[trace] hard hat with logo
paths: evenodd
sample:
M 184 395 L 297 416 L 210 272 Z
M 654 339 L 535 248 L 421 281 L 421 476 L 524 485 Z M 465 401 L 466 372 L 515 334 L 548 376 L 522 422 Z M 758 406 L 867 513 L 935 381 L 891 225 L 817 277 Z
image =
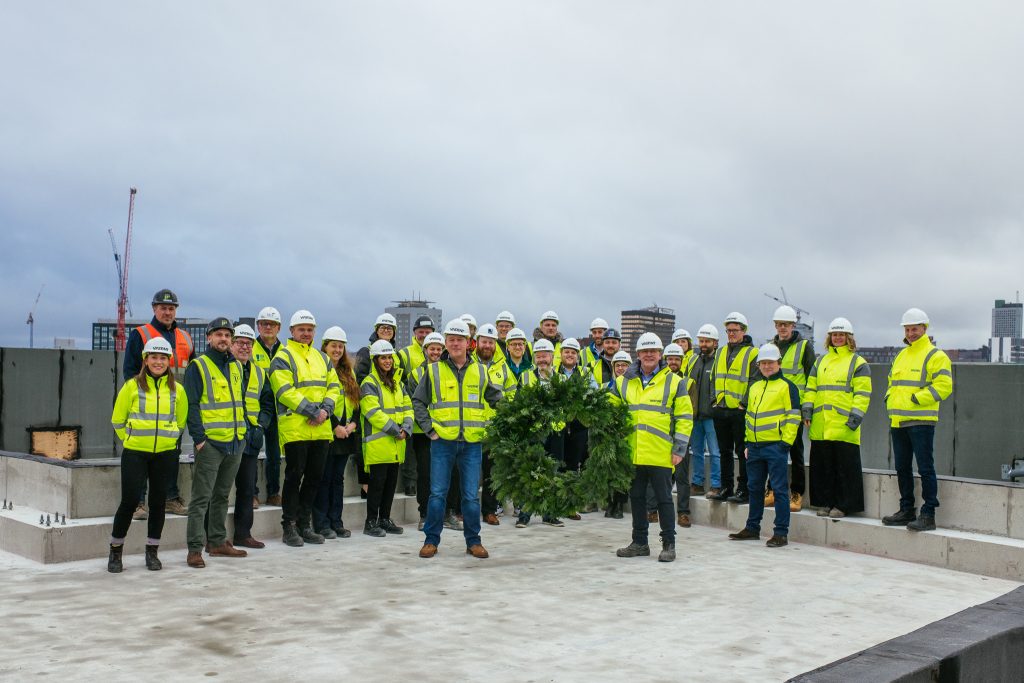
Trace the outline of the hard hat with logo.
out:
M 774 344 L 770 343 L 766 343 L 759 348 L 757 358 L 758 362 L 767 361 L 777 361 L 781 360 L 781 354 L 779 348 Z
M 600 318 L 595 318 L 591 323 L 589 329 L 602 329 L 606 330 L 609 328 L 609 324 L 604 319 Z
M 847 319 L 842 317 L 838 317 L 831 321 L 828 327 L 828 333 L 838 332 L 850 334 L 854 334 L 854 329 L 851 322 Z
M 504 310 L 497 314 L 495 319 L 495 323 L 502 322 L 508 322 L 515 325 L 516 321 L 514 315 L 510 311 Z
M 683 349 L 679 344 L 671 343 L 664 347 L 663 355 L 667 357 L 671 356 L 682 357 L 686 354 Z
M 477 333 L 477 337 L 486 337 L 494 339 L 498 339 L 498 333 L 496 328 L 493 324 L 485 323 L 478 329 Z
M 780 305 L 775 311 L 773 315 L 773 322 L 786 322 L 797 323 L 797 314 L 794 308 L 788 305 Z
M 422 315 L 417 318 L 414 324 L 413 329 L 427 328 L 433 331 L 436 328 L 430 316 Z
M 444 347 L 444 338 L 441 334 L 436 332 L 432 332 L 427 335 L 424 339 L 422 344 L 424 348 L 431 344 L 438 344 Z
M 460 316 L 460 320 L 461 320 L 469 326 L 474 328 L 478 327 L 476 319 L 473 315 L 468 313 L 465 313 Z
M 300 325 L 309 325 L 316 326 L 316 322 L 315 318 L 311 312 L 304 309 L 300 309 L 291 316 L 289 327 L 294 327 Z
M 143 357 L 153 353 L 162 354 L 168 356 L 173 355 L 172 349 L 168 341 L 160 335 L 147 341 L 144 347 L 142 354 Z
M 468 325 L 462 319 L 453 319 L 447 323 L 444 329 L 444 335 L 451 335 L 469 337 L 470 333 Z
M 624 362 L 628 363 L 632 363 L 632 360 L 630 356 L 627 352 L 620 350 L 614 354 L 613 359 L 613 363 Z
M 397 329 L 397 324 L 396 320 L 393 315 L 387 313 L 383 313 L 377 317 L 374 326 L 375 328 L 381 325 L 387 325 Z
M 617 329 L 613 328 L 608 328 L 605 333 L 603 339 L 621 340 L 621 335 Z
M 719 331 L 713 324 L 705 324 L 698 330 L 697 337 L 701 338 L 711 339 L 717 341 L 719 340 Z
M 345 343 L 347 344 L 347 334 L 340 326 L 331 326 L 323 333 L 322 342 L 335 341 Z
M 230 332 L 233 332 L 234 327 L 228 318 L 222 316 L 213 318 L 208 324 L 206 330 L 206 334 L 208 335 L 215 331 L 222 329 L 226 329 Z
M 748 323 L 746 316 L 741 313 L 737 312 L 731 312 L 726 316 L 724 320 L 724 324 L 734 323 L 742 326 L 747 329 Z
M 916 308 L 910 308 L 902 315 L 902 325 L 904 326 L 921 324 L 926 326 L 931 324 L 927 315 L 923 310 Z
M 562 342 L 561 347 L 563 349 L 570 349 L 579 352 L 581 349 L 580 345 L 577 339 L 573 338 L 567 338 Z
M 152 305 L 167 304 L 177 307 L 179 304 L 178 298 L 174 292 L 168 289 L 162 289 L 155 293 L 152 301 Z
M 548 310 L 540 317 L 540 322 L 543 322 L 547 320 L 551 320 L 559 324 L 560 320 L 558 314 L 552 310 Z
M 233 331 L 233 336 L 248 339 L 252 341 L 256 341 L 256 335 L 253 329 L 247 324 L 242 323 L 235 327 Z
M 673 332 L 672 340 L 674 341 L 680 339 L 686 339 L 692 342 L 693 340 L 689 332 L 683 328 L 679 328 Z
M 534 353 L 546 352 L 553 353 L 554 351 L 554 346 L 549 340 L 545 339 L 540 339 L 534 343 L 533 348 Z
M 661 339 L 655 334 L 650 332 L 646 332 L 641 334 L 636 343 L 636 351 L 654 349 L 660 351 L 662 350 L 663 346 Z
M 265 321 L 275 322 L 279 324 L 281 323 L 281 317 L 280 313 L 276 308 L 267 306 L 261 309 L 256 318 L 256 322 Z
M 510 342 L 515 340 L 519 340 L 526 341 L 527 339 L 525 332 L 519 328 L 512 328 L 508 333 L 506 337 L 506 342 Z
M 371 357 L 389 355 L 394 355 L 394 349 L 390 342 L 383 340 L 376 340 L 371 345 L 369 351 Z

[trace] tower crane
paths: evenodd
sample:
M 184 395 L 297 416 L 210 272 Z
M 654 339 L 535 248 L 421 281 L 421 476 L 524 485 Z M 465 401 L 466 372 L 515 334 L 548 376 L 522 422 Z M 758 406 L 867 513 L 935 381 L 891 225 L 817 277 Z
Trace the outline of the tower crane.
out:
M 30 348 L 34 348 L 34 313 L 37 307 L 43 291 L 45 287 L 45 282 L 40 289 L 28 316 L 26 323 L 30 329 Z
M 127 226 L 123 262 L 119 264 L 119 295 L 117 305 L 117 327 L 115 335 L 115 350 L 124 352 L 126 345 L 125 319 L 128 306 L 128 300 L 127 291 L 131 253 L 133 216 L 135 197 L 138 190 L 134 187 L 130 187 L 130 194 Z
M 108 234 L 110 239 L 117 275 L 117 279 L 119 290 L 118 295 L 120 298 L 120 285 L 122 277 L 122 265 L 121 256 L 118 250 L 116 242 L 115 234 L 113 229 L 108 229 Z M 133 316 L 134 314 L 129 300 L 127 307 L 127 312 L 129 316 Z
M 781 299 L 768 293 L 764 293 L 765 296 L 781 304 L 789 306 L 795 310 L 797 314 L 797 322 L 801 322 L 802 315 L 812 316 L 810 312 L 795 305 L 789 302 L 786 294 L 784 288 L 780 286 L 780 290 L 782 295 Z

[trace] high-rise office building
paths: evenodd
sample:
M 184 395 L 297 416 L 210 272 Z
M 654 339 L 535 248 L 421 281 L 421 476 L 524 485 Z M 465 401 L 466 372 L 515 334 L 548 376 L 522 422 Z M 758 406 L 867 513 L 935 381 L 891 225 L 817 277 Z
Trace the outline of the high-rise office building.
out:
M 991 362 L 1002 363 L 1024 363 L 1024 303 L 1001 300 L 995 300 L 992 315 L 990 346 L 991 352 Z
M 417 318 L 423 315 L 430 316 L 437 330 L 442 331 L 444 323 L 442 310 L 431 305 L 436 303 L 418 298 L 414 299 L 393 301 L 395 306 L 388 307 L 384 310 L 395 317 L 397 323 L 396 344 L 398 349 L 410 344 L 412 339 L 412 330 Z
M 622 335 L 622 348 L 633 354 L 637 337 L 646 332 L 652 332 L 658 335 L 664 344 L 668 344 L 674 331 L 676 317 L 673 309 L 658 307 L 657 305 L 645 308 L 621 311 L 621 320 L 620 331 Z
M 114 350 L 117 321 L 113 319 L 100 319 L 92 324 L 92 350 Z M 188 332 L 193 341 L 195 353 L 199 354 L 204 352 L 207 348 L 206 337 L 206 330 L 209 320 L 193 318 L 177 319 L 178 326 Z M 146 324 L 149 320 L 135 319 L 125 321 L 125 329 L 126 337 L 130 335 L 131 331 L 137 327 Z

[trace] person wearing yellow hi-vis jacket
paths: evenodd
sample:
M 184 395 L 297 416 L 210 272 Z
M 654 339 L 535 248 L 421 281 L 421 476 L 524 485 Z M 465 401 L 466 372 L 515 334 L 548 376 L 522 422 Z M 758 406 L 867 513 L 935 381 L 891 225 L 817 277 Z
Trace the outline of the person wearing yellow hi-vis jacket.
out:
M 731 312 L 725 317 L 724 324 L 728 344 L 717 349 L 712 378 L 714 394 L 712 411 L 716 436 L 720 449 L 721 471 L 723 490 L 709 499 L 743 504 L 748 502 L 748 483 L 744 453 L 744 432 L 745 428 L 743 399 L 750 384 L 760 378 L 757 371 L 757 348 L 753 346 L 748 330 L 747 318 L 740 312 Z M 733 489 L 734 455 L 738 461 L 738 478 Z
M 746 406 L 745 423 L 745 457 L 747 461 L 749 500 L 748 517 L 744 529 L 728 535 L 731 541 L 759 540 L 761 521 L 763 517 L 765 484 L 769 478 L 774 492 L 775 521 L 773 535 L 765 545 L 775 548 L 787 545 L 790 518 L 788 468 L 789 450 L 799 431 L 801 414 L 799 388 L 781 373 L 781 354 L 777 346 L 769 342 L 758 349 L 758 366 L 761 379 L 751 384 L 742 403 Z
M 277 402 L 278 428 L 285 455 L 285 474 L 282 501 L 283 543 L 293 547 L 300 547 L 306 542 L 322 544 L 325 538 L 311 527 L 312 506 L 320 484 L 329 447 L 334 437 L 330 417 L 341 396 L 338 377 L 328 355 L 312 346 L 317 321 L 309 310 L 298 310 L 290 319 L 290 340 L 278 350 L 271 364 L 270 382 Z
M 503 392 L 508 398 L 512 397 L 517 386 L 517 379 L 509 367 L 504 356 L 499 355 L 497 327 L 486 322 L 477 329 L 477 347 L 474 353 L 478 362 L 486 368 L 491 384 Z M 482 473 L 481 512 L 484 522 L 490 525 L 499 525 L 500 521 L 497 516 L 498 500 L 492 484 L 491 476 L 492 464 L 489 449 L 482 449 Z M 496 411 L 488 406 L 486 413 L 488 419 L 492 418 Z
M 430 492 L 431 440 L 415 420 L 412 437 L 408 440 L 411 446 L 406 452 L 406 458 L 414 457 L 417 462 L 416 470 L 417 474 L 416 496 L 419 515 L 418 530 L 422 531 L 425 525 Z M 436 332 L 432 332 L 424 338 L 422 346 L 425 357 L 421 364 L 409 370 L 405 376 L 409 396 L 413 394 L 423 378 L 425 372 L 429 365 L 440 360 L 445 346 L 444 336 Z M 452 487 L 449 492 L 445 517 L 447 528 L 457 529 L 459 523 L 455 516 L 456 499 L 455 492 L 456 487 Z
M 401 463 L 405 461 L 406 442 L 413 432 L 413 416 L 410 398 L 402 379 L 403 369 L 396 367 L 394 347 L 389 342 L 377 339 L 370 347 L 371 366 L 369 373 L 360 385 L 360 409 L 362 425 L 363 458 L 364 466 L 369 475 L 369 483 L 364 534 L 380 538 L 389 533 L 400 534 L 404 531 L 391 520 L 390 516 Z
M 811 475 L 811 507 L 819 507 L 817 515 L 838 518 L 864 511 L 863 481 L 860 454 L 861 424 L 869 407 L 872 388 L 870 366 L 856 351 L 853 326 L 847 318 L 836 318 L 830 323 L 826 340 L 826 353 L 817 359 L 808 375 L 802 401 L 803 422 L 809 427 Z
M 630 443 L 635 472 L 630 491 L 632 518 L 632 543 L 616 552 L 619 557 L 649 556 L 648 533 L 649 523 L 646 511 L 646 496 L 648 484 L 653 487 L 658 505 L 662 545 L 659 561 L 670 562 L 675 560 L 675 530 L 671 489 L 674 469 L 684 459 L 693 424 L 693 409 L 685 381 L 671 371 L 662 359 L 662 340 L 655 334 L 647 332 L 638 337 L 636 345 L 638 360 L 618 379 L 610 390 L 610 396 L 625 403 L 629 409 L 634 428 Z
M 188 407 L 185 391 L 175 381 L 169 367 L 173 349 L 164 337 L 156 337 L 146 342 L 142 352 L 142 371 L 123 385 L 116 398 L 111 419 L 116 434 L 124 446 L 121 458 L 121 500 L 113 521 L 107 571 L 121 573 L 123 544 L 144 485 L 148 479 L 150 506 L 146 547 L 146 567 L 151 570 L 159 570 L 162 566 L 156 554 L 164 524 L 167 483 L 178 456 L 178 440 L 186 423 Z
M 938 421 L 940 402 L 951 395 L 953 387 L 952 366 L 947 355 L 933 345 L 927 334 L 930 322 L 926 312 L 913 307 L 904 313 L 902 320 L 907 347 L 897 355 L 890 370 L 886 400 L 895 465 L 900 493 L 900 511 L 883 518 L 883 524 L 891 526 L 906 525 L 909 531 L 935 530 L 935 509 L 939 506 L 933 447 L 935 426 Z M 916 513 L 912 463 L 916 459 L 921 482 L 923 503 L 918 517 Z

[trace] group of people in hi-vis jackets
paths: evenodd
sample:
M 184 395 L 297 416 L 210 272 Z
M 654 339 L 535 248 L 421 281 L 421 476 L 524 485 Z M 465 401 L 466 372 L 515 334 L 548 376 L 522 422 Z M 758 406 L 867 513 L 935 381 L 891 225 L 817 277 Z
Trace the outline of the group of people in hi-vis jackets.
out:
M 724 318 L 725 344 L 715 324 L 702 325 L 694 339 L 685 329 L 676 330 L 668 344 L 649 331 L 635 340 L 635 361 L 621 346 L 621 334 L 598 317 L 586 342 L 562 336 L 557 313 L 547 310 L 529 336 L 508 310 L 481 325 L 468 313 L 438 328 L 427 315 L 415 320 L 411 344 L 396 349 L 397 321 L 387 312 L 377 318 L 368 345 L 350 355 L 346 331 L 333 325 L 318 335 L 315 315 L 303 309 L 290 316 L 288 338 L 281 340 L 281 313 L 269 306 L 256 315 L 256 329 L 218 316 L 206 326 L 206 350 L 197 356 L 189 335 L 176 324 L 177 296 L 163 289 L 153 297 L 154 320 L 131 331 L 124 363 L 125 382 L 115 401 L 111 422 L 122 445 L 122 493 L 111 531 L 108 571 L 121 572 L 125 539 L 132 519 L 147 519 L 145 563 L 150 570 L 161 569 L 158 551 L 166 513 L 187 515 L 187 565 L 201 569 L 209 557 L 242 557 L 266 545 L 252 536 L 253 510 L 260 506 L 256 463 L 264 452 L 268 505 L 281 505 L 282 543 L 294 548 L 352 535 L 343 523 L 345 466 L 354 458 L 366 511 L 362 532 L 374 538 L 404 533 L 391 516 L 397 490 L 416 496 L 423 540 L 419 556 L 427 559 L 437 554 L 443 529 L 462 530 L 468 556 L 489 557 L 481 539 L 482 524 L 499 525 L 503 509 L 493 488 L 484 436 L 498 404 L 527 384 L 557 382 L 576 375 L 628 407 L 633 427 L 629 442 L 635 474 L 629 491 L 614 495 L 604 516 L 621 519 L 628 499 L 632 518 L 632 542 L 616 551 L 619 557 L 650 556 L 649 524 L 660 524 L 660 562 L 675 560 L 676 527 L 690 527 L 689 498 L 700 494 L 715 502 L 749 505 L 747 524 L 731 540 L 758 540 L 764 507 L 773 504 L 776 516 L 768 547 L 786 546 L 790 515 L 805 505 L 804 429 L 810 440 L 810 504 L 820 515 L 836 518 L 863 512 L 859 432 L 871 400 L 871 369 L 858 353 L 852 322 L 841 317 L 830 323 L 821 355 L 795 330 L 796 312 L 785 304 L 775 311 L 773 341 L 755 348 L 742 313 L 732 312 Z M 898 511 L 881 521 L 916 531 L 934 530 L 937 493 L 932 447 L 939 405 L 952 391 L 951 361 L 928 339 L 928 315 L 914 307 L 902 315 L 905 347 L 892 364 L 885 398 L 901 496 Z M 557 424 L 543 445 L 567 471 L 587 467 L 589 436 L 583 423 Z M 179 456 L 186 433 L 195 452 L 188 506 L 177 490 Z M 546 510 L 514 509 L 515 527 L 526 528 L 535 513 L 551 527 L 566 524 Z M 920 515 L 914 497 L 913 461 L 923 479 Z M 236 487 L 231 539 L 227 532 L 228 497 Z M 569 515 L 576 521 L 596 506 Z

